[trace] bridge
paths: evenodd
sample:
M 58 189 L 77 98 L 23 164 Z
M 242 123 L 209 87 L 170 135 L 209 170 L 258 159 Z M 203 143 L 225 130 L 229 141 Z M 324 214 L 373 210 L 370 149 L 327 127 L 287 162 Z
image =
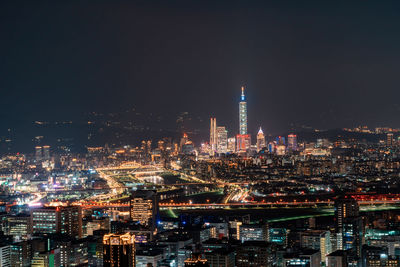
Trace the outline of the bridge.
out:
M 266 201 L 258 202 L 227 203 L 181 203 L 169 202 L 159 203 L 159 210 L 174 209 L 218 209 L 241 208 L 253 208 L 262 207 L 266 208 L 287 207 L 299 208 L 308 207 L 324 207 L 322 206 L 333 207 L 334 201 L 332 200 L 325 200 L 321 201 L 286 201 L 264 202 Z M 123 208 L 125 209 L 129 207 L 129 203 L 116 203 L 98 202 L 93 201 L 89 202 L 78 202 L 73 204 L 81 206 L 83 209 L 102 208 Z M 387 205 L 400 204 L 400 199 L 374 199 L 372 200 L 364 200 L 358 201 L 359 204 L 364 206 L 381 205 Z

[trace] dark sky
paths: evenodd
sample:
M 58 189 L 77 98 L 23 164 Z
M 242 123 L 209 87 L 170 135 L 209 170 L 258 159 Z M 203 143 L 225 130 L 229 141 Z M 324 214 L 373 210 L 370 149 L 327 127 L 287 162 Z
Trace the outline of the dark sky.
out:
M 87 110 L 112 111 L 134 106 L 141 110 L 175 114 L 183 110 L 206 117 L 216 116 L 219 123 L 236 130 L 240 87 L 243 83 L 247 88 L 250 130 L 254 131 L 261 124 L 266 132 L 287 129 L 291 123 L 304 124 L 324 128 L 355 126 L 359 124 L 400 127 L 399 113 L 400 81 L 400 1 L 219 1 L 215 0 L 183 1 L 13 1 L 0 1 L 0 88 L 1 92 L 0 113 L 2 123 L 6 124 L 13 120 L 75 118 Z

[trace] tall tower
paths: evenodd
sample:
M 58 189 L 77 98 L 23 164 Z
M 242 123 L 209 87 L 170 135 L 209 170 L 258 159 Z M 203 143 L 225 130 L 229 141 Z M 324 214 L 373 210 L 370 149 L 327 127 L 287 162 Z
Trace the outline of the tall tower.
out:
M 241 89 L 241 100 L 239 103 L 239 120 L 240 132 L 239 130 L 240 135 L 246 135 L 247 133 L 247 103 L 245 97 L 244 90 L 244 86 L 242 86 Z
M 217 148 L 217 131 L 216 118 L 211 118 L 210 121 L 210 144 L 211 154 L 213 155 Z

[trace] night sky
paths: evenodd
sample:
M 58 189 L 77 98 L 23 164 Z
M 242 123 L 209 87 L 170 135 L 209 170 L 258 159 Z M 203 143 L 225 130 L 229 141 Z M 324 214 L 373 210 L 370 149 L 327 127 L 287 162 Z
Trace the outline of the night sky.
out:
M 75 119 L 89 111 L 114 111 L 134 107 L 144 112 L 177 114 L 183 110 L 207 118 L 215 115 L 219 124 L 226 125 L 232 132 L 238 128 L 238 103 L 241 85 L 246 85 L 249 114 L 249 130 L 255 132 L 260 125 L 268 132 L 288 129 L 290 124 L 307 125 L 320 128 L 350 127 L 360 125 L 400 127 L 399 113 L 400 77 L 400 1 L 216 1 L 94 1 L 0 1 L 0 88 L 1 92 L 0 113 L 2 124 L 25 120 L 42 120 Z

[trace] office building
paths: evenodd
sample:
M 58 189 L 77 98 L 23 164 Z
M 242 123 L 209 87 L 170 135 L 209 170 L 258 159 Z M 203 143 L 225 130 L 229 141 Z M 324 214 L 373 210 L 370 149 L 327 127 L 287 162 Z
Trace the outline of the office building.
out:
M 297 135 L 293 134 L 289 134 L 288 137 L 288 144 L 287 146 L 289 151 L 297 151 L 298 148 L 297 143 Z
M 149 228 L 153 230 L 156 228 L 156 219 L 158 212 L 158 199 L 156 191 L 148 190 L 138 190 L 133 193 L 130 202 L 130 217 L 133 221 L 138 222 L 142 225 Z
M 236 150 L 238 152 L 245 152 L 250 148 L 251 144 L 251 139 L 250 135 L 246 134 L 247 135 L 239 135 L 241 134 L 237 135 L 236 140 L 237 147 Z
M 347 259 L 348 255 L 347 256 L 347 251 L 343 250 L 337 250 L 331 253 L 326 256 L 327 261 L 326 266 L 329 267 L 348 267 Z
M 346 196 L 344 197 L 340 197 L 335 200 L 335 211 L 336 229 L 338 233 L 337 248 L 341 250 L 348 250 L 350 249 L 359 257 L 361 253 L 362 240 L 363 236 L 363 230 L 362 219 L 359 215 L 359 206 L 356 200 L 351 197 Z
M 228 153 L 235 153 L 236 151 L 236 138 L 234 137 L 230 137 L 229 139 L 228 137 L 227 145 L 227 149 Z
M 156 249 L 150 248 L 151 249 L 146 248 L 146 249 L 137 250 L 135 254 L 137 255 L 135 257 L 136 263 L 135 267 L 148 267 L 150 263 L 150 266 L 159 266 L 159 264 L 164 257 L 164 251 L 161 249 L 154 248 Z
M 217 151 L 219 154 L 223 154 L 227 153 L 228 148 L 227 145 L 227 131 L 225 127 L 221 126 L 220 126 L 218 127 L 217 128 Z
M 259 266 L 257 267 L 266 266 L 272 266 L 274 259 L 270 246 L 267 242 L 263 241 L 247 241 L 237 247 L 236 260 L 236 267 L 242 267 Z
M 61 266 L 60 255 L 60 250 L 58 249 L 54 249 L 49 251 L 43 252 L 36 252 L 33 256 L 31 263 L 31 267 L 57 267 Z
M 76 239 L 71 237 L 67 235 L 61 235 L 57 236 L 52 236 L 52 240 L 54 244 L 60 251 L 60 258 L 61 266 L 84 266 L 88 261 L 88 243 L 87 239 Z
M 200 254 L 192 254 L 192 257 L 184 261 L 185 265 L 185 267 L 206 267 L 211 266 L 208 263 L 207 259 L 202 259 Z
M 258 152 L 264 148 L 266 147 L 265 137 L 263 132 L 260 126 L 259 132 L 258 130 L 256 141 L 257 151 Z
M 394 145 L 394 142 L 393 133 L 387 133 L 386 140 L 386 145 L 390 147 Z
M 210 152 L 211 156 L 212 154 L 213 156 L 217 149 L 217 129 L 216 118 L 211 118 L 210 121 Z
M 0 266 L 3 267 L 11 267 L 11 246 L 7 244 L 1 244 L 0 247 Z
M 300 233 L 300 245 L 302 248 L 306 248 L 310 249 L 319 250 L 321 255 L 320 256 L 322 262 L 326 262 L 326 255 L 330 253 L 331 253 L 332 249 L 330 238 L 330 231 L 320 230 L 309 230 Z
M 42 148 L 41 146 L 36 146 L 35 149 L 35 160 L 37 161 L 41 161 L 43 157 Z
M 50 146 L 46 145 L 47 146 L 43 146 L 43 159 L 46 160 L 50 160 Z
M 235 254 L 233 250 L 221 249 L 217 249 L 211 252 L 205 253 L 205 257 L 210 266 L 215 267 L 213 266 L 220 267 L 234 267 L 235 265 Z
M 182 151 L 183 146 L 189 142 L 189 139 L 187 134 L 185 133 L 184 132 L 183 136 L 180 141 L 179 146 L 179 151 Z
M 344 197 L 340 197 L 336 199 L 334 204 L 335 206 L 335 212 L 336 228 L 338 232 L 343 226 L 344 221 L 346 218 L 359 216 L 359 207 L 358 203 L 355 199 L 351 197 L 346 196 Z
M 287 246 L 287 242 L 289 230 L 285 228 L 269 228 L 268 231 L 268 241 L 275 244 Z
M 284 255 L 283 262 L 283 266 L 286 267 L 296 267 L 301 266 L 316 267 L 320 267 L 321 265 L 321 261 L 320 254 L 318 250 L 309 249 L 305 249 L 300 251 L 292 253 L 288 253 Z
M 30 231 L 31 227 L 30 226 L 31 220 L 29 215 L 18 215 L 16 216 L 8 216 L 5 221 L 5 224 L 3 230 L 6 235 L 8 235 L 13 236 L 13 240 L 16 242 L 22 241 L 23 240 L 27 240 L 30 236 Z
M 82 238 L 82 216 L 81 207 L 77 206 L 60 206 L 56 207 L 50 207 L 36 208 L 31 210 L 31 218 L 32 234 L 49 234 L 60 233 L 67 234 L 73 237 L 78 238 Z
M 127 267 L 135 267 L 135 236 L 130 233 L 120 234 L 108 234 L 104 235 L 103 240 L 103 267 L 118 267 L 122 266 Z
M 31 216 L 32 234 L 48 234 L 59 233 L 60 231 L 60 223 L 59 208 L 53 207 L 44 207 L 42 208 L 36 208 L 31 210 Z
M 11 244 L 11 257 L 10 255 L 11 261 L 11 266 L 14 267 L 27 267 L 31 265 L 32 249 L 31 243 L 28 241 L 24 241 L 20 242 Z
M 66 234 L 77 239 L 82 238 L 82 212 L 81 207 L 77 206 L 68 206 L 64 207 L 60 207 L 59 209 L 60 215 L 60 231 L 62 234 Z
M 242 243 L 246 241 L 268 241 L 268 229 L 267 225 L 247 224 L 245 224 L 240 226 L 240 234 L 239 232 L 240 239 Z

